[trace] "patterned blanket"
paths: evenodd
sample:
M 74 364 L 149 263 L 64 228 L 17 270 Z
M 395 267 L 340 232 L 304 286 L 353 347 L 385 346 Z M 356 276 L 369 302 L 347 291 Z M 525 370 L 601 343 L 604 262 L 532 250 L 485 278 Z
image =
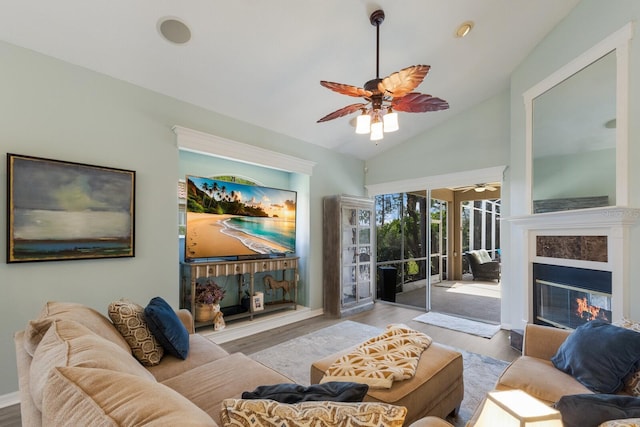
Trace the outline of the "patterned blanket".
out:
M 423 351 L 427 349 L 432 341 L 430 337 L 420 332 L 414 330 L 402 324 L 393 324 L 388 326 L 383 333 L 364 342 L 351 352 L 342 356 L 327 369 L 321 383 L 332 381 L 348 381 L 368 384 L 372 388 L 391 388 L 394 380 L 401 380 L 408 379 L 414 376 L 419 359 Z

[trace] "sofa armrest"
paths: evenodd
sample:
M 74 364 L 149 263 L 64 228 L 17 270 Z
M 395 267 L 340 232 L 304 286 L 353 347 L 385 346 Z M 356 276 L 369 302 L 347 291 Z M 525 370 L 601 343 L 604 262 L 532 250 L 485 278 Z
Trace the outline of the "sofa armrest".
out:
M 453 425 L 442 419 L 432 416 L 426 416 L 426 417 L 419 419 L 408 426 L 411 427 L 453 427 Z
M 572 331 L 548 326 L 530 324 L 525 325 L 523 344 L 523 355 L 537 358 L 545 360 L 550 360 L 556 353 L 558 349 Z
M 183 323 L 189 334 L 191 334 L 195 333 L 195 327 L 193 317 L 190 311 L 186 309 L 178 309 L 180 310 L 176 310 L 176 313 L 181 322 Z

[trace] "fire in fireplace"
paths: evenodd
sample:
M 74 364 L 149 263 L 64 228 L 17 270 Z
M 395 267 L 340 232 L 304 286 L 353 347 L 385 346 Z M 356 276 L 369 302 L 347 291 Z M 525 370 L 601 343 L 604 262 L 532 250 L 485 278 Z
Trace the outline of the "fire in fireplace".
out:
M 600 320 L 611 323 L 611 272 L 596 270 L 541 264 L 533 264 L 534 281 L 533 289 L 534 293 L 534 323 L 554 326 L 564 328 L 573 329 L 591 320 Z

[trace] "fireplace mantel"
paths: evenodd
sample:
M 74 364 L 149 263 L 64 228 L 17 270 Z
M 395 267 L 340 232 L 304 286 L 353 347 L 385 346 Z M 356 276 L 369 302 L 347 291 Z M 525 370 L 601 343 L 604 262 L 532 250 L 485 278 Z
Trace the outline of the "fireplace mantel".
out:
M 502 220 L 510 223 L 517 227 L 528 229 L 562 229 L 619 227 L 617 226 L 628 227 L 636 223 L 640 218 L 640 209 L 623 207 L 603 207 L 577 210 L 552 212 L 502 218 Z
M 629 315 L 629 289 L 630 285 L 629 270 L 629 253 L 630 229 L 640 218 L 640 209 L 617 206 L 545 213 L 507 217 L 501 220 L 510 226 L 511 231 L 510 278 L 514 286 L 523 286 L 519 293 L 523 298 L 522 315 L 522 323 L 531 323 L 533 319 L 533 301 L 532 264 L 537 263 L 585 268 L 612 272 L 612 315 L 614 321 Z M 562 236 L 590 236 L 599 235 L 607 237 L 607 262 L 602 262 L 556 258 L 541 257 L 536 254 L 536 236 Z

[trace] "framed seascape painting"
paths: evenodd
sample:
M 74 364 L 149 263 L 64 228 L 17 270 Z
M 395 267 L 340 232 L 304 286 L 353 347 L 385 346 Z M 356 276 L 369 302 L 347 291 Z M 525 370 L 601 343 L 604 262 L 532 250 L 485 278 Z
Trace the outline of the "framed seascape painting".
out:
M 7 161 L 7 263 L 127 257 L 134 257 L 135 171 L 97 166 L 8 153 Z

